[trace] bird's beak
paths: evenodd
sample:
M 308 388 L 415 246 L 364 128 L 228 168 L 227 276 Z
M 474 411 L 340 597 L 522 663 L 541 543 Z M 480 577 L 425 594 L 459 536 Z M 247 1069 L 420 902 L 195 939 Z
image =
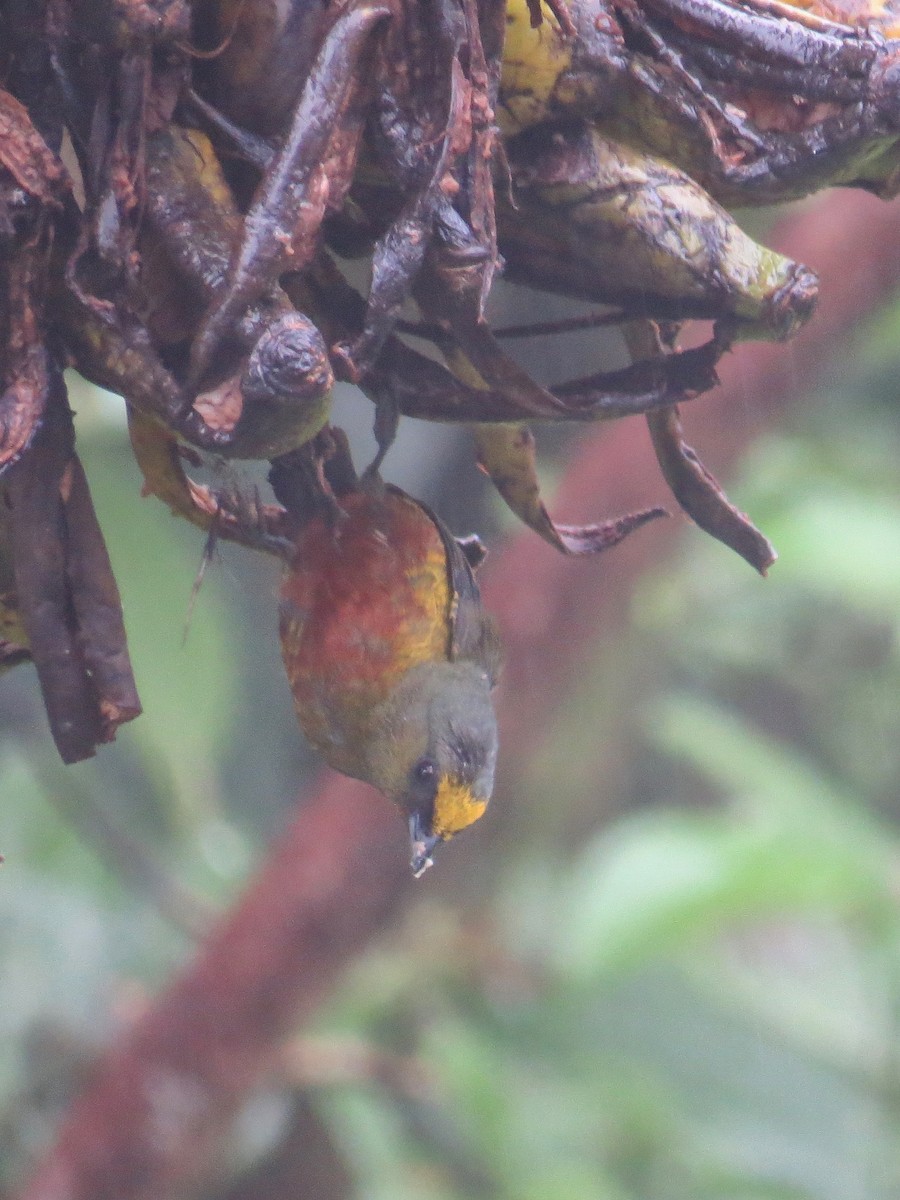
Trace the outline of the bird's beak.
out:
M 410 844 L 411 848 L 411 868 L 415 878 L 420 878 L 428 868 L 433 865 L 432 853 L 437 845 L 441 840 L 437 835 L 427 834 L 423 828 L 421 818 L 416 814 L 412 814 L 409 819 Z

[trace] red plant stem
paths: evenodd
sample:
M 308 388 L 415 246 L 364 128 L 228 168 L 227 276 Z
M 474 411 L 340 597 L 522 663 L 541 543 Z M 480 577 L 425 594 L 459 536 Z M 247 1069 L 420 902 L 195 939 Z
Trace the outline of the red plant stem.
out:
M 262 1079 L 283 1035 L 322 1006 L 346 965 L 382 930 L 409 888 L 404 841 L 394 814 L 366 788 L 329 774 L 283 835 L 237 905 L 182 975 L 106 1056 L 19 1200 L 159 1200 L 179 1193 L 206 1172 L 216 1138 L 242 1098 Z M 722 365 L 722 388 L 687 413 L 698 448 L 716 472 L 728 472 L 753 436 L 777 419 L 784 406 L 823 377 L 859 319 L 877 308 L 900 279 L 900 221 L 896 210 L 861 193 L 833 193 L 803 214 L 782 223 L 771 237 L 785 253 L 818 269 L 822 277 L 822 305 L 807 330 L 789 346 L 744 345 Z M 658 561 L 675 539 L 672 522 L 658 522 L 600 560 L 573 561 L 556 554 L 528 532 L 515 539 L 486 568 L 485 598 L 500 618 L 508 656 L 501 708 L 506 784 L 511 785 L 548 725 L 554 699 L 565 694 L 583 661 L 588 641 L 624 619 L 634 582 L 647 565 Z M 644 423 L 623 421 L 590 433 L 573 459 L 553 506 L 560 519 L 589 520 L 599 512 L 633 509 L 661 499 L 662 491 Z M 748 569 L 748 586 L 758 586 Z

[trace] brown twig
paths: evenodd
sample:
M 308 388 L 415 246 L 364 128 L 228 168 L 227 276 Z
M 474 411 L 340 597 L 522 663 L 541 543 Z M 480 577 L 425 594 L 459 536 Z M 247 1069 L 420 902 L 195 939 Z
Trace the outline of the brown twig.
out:
M 502 326 L 493 328 L 493 334 L 499 340 L 551 336 L 619 325 L 629 318 L 619 310 L 602 313 L 592 313 L 559 320 Z M 426 340 L 439 342 L 446 337 L 446 332 L 437 325 L 423 322 L 401 320 L 396 323 L 396 331 Z

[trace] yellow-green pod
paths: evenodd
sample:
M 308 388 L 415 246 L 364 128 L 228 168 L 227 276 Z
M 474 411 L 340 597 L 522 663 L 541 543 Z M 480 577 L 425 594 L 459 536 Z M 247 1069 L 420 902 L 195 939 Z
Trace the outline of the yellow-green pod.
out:
M 686 174 L 662 160 L 605 138 L 595 127 L 585 124 L 563 132 L 536 128 L 509 145 L 516 207 L 504 203 L 499 214 L 499 240 L 508 278 L 542 289 L 627 308 L 629 312 L 660 318 L 735 318 L 752 335 L 785 338 L 811 315 L 817 294 L 817 279 L 810 270 L 758 244 Z
M 503 133 L 509 136 L 546 120 L 568 115 L 599 116 L 614 109 L 621 76 L 627 66 L 620 29 L 615 19 L 597 0 L 579 0 L 569 6 L 576 32 L 575 38 L 567 37 L 549 16 L 536 28 L 532 27 L 527 0 L 508 0 L 502 74 L 497 115 Z

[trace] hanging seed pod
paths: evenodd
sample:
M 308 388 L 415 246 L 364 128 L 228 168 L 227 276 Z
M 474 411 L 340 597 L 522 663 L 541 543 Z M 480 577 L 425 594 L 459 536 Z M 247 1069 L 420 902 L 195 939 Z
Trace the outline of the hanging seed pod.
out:
M 514 203 L 503 205 L 499 217 L 500 243 L 510 279 L 562 294 L 622 307 L 631 313 L 661 318 L 733 318 L 748 335 L 786 339 L 814 312 L 818 283 L 812 271 L 756 243 L 686 174 L 659 159 L 607 139 L 594 125 L 582 125 L 563 131 L 542 128 L 521 136 L 508 149 L 514 185 Z

